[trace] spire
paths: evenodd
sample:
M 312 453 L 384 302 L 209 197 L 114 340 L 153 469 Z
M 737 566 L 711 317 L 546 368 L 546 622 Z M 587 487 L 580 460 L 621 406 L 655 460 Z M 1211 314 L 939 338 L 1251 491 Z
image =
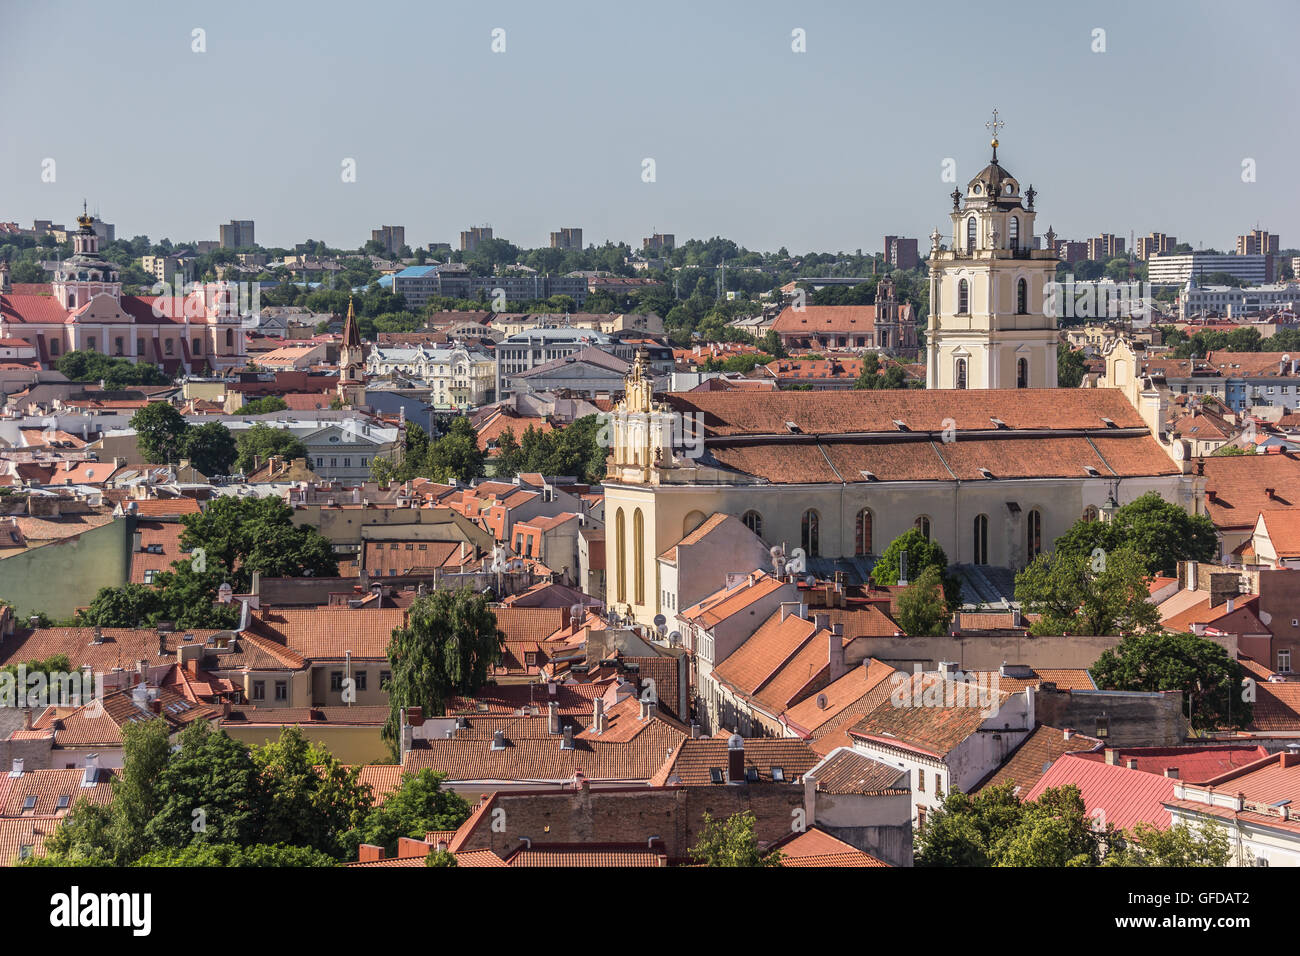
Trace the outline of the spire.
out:
M 994 107 L 991 121 L 985 124 L 987 128 L 991 130 L 992 136 L 991 141 L 992 151 L 992 163 L 996 165 L 997 161 L 996 151 L 999 145 L 998 136 L 998 132 L 1000 128 L 1004 128 L 1006 124 L 998 118 L 998 110 Z
M 360 347 L 361 343 L 358 330 L 355 319 L 353 299 L 350 295 L 347 315 L 343 332 L 343 347 Z

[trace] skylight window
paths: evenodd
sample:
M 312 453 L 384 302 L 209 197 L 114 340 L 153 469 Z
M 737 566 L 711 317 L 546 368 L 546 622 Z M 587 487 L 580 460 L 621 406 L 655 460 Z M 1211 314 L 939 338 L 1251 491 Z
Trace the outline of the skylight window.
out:
M 711 782 L 715 784 L 721 784 L 724 782 L 724 778 L 722 769 L 718 767 L 710 767 L 710 774 Z
M 785 782 L 784 768 L 775 766 L 771 768 L 771 777 L 774 782 Z

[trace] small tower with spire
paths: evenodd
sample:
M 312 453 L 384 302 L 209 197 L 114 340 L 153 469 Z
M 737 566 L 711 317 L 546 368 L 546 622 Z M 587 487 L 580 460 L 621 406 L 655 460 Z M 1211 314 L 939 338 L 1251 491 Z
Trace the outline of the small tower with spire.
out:
M 360 408 L 365 406 L 365 374 L 363 349 L 355 317 L 353 299 L 350 297 L 343 333 L 343 339 L 340 351 L 338 392 L 341 403 L 346 407 Z

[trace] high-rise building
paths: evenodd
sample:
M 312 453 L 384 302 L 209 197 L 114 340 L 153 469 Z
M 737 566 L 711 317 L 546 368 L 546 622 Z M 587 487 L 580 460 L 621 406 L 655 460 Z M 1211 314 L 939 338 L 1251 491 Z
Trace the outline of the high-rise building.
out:
M 1171 254 L 1177 243 L 1176 237 L 1153 231 L 1146 236 L 1137 238 L 1135 251 L 1137 259 L 1144 261 L 1149 260 L 1152 256 Z
M 550 233 L 550 248 L 565 250 L 583 250 L 582 228 L 564 227 L 558 231 Z
M 460 232 L 460 251 L 465 252 L 471 252 L 476 251 L 482 241 L 493 239 L 493 227 L 487 226 L 480 227 L 472 227 L 468 230 Z
M 917 240 L 896 236 L 884 236 L 883 255 L 886 265 L 893 269 L 915 269 L 919 263 Z
M 643 251 L 659 253 L 670 252 L 675 246 L 675 236 L 672 234 L 655 234 L 643 239 Z
M 1083 241 L 1077 241 L 1057 239 L 1052 244 L 1060 261 L 1069 264 L 1073 264 L 1088 258 L 1088 243 Z
M 1264 230 L 1254 229 L 1248 234 L 1238 236 L 1236 240 L 1236 254 L 1241 255 L 1277 255 L 1279 248 L 1279 237 Z
M 254 231 L 254 220 L 232 220 L 230 223 L 219 227 L 219 247 L 225 249 L 247 248 L 255 246 Z
M 1104 233 L 1099 236 L 1087 240 L 1087 259 L 1097 261 L 1103 261 L 1123 256 L 1125 252 L 1125 243 L 1123 238 Z
M 1018 181 L 998 163 L 994 137 L 992 162 L 969 182 L 964 198 L 957 188 L 952 192 L 952 249 L 941 249 L 938 230 L 931 235 L 930 276 L 931 312 L 927 334 L 927 388 L 948 389 L 1055 388 L 1057 384 L 1057 320 L 1055 311 L 1043 307 L 1059 259 L 1053 249 L 1034 249 L 1035 191 L 1032 186 L 1022 196 Z
M 371 241 L 380 243 L 389 255 L 397 255 L 406 244 L 404 226 L 393 226 L 385 225 L 371 232 Z

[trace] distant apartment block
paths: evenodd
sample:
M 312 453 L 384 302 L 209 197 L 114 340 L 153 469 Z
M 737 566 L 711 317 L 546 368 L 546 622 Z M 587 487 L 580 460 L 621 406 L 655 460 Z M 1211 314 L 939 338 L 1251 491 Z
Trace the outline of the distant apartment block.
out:
M 529 302 L 563 294 L 572 297 L 579 307 L 585 302 L 588 291 L 587 279 L 580 277 L 541 275 L 471 276 L 461 263 L 444 266 L 429 265 L 407 267 L 393 276 L 393 291 L 402 295 L 408 308 L 421 308 L 434 296 L 459 299 L 479 299 L 490 304 L 498 288 L 503 291 L 507 303 Z
M 1218 253 L 1194 252 L 1188 254 L 1157 256 L 1148 260 L 1148 281 L 1154 285 L 1184 285 L 1194 276 L 1199 278 L 1218 272 L 1226 273 L 1242 281 L 1258 284 L 1268 281 L 1268 257 L 1263 255 L 1230 255 Z
M 885 236 L 883 253 L 886 265 L 893 269 L 911 270 L 917 267 L 919 263 L 917 244 L 917 240 L 896 236 Z
M 550 234 L 550 248 L 570 251 L 583 249 L 582 232 L 581 228 L 566 227 Z
M 233 220 L 228 224 L 219 226 L 219 238 L 220 248 L 226 249 L 247 248 L 255 245 L 254 232 L 254 220 Z
M 1236 238 L 1236 254 L 1241 255 L 1277 255 L 1279 250 L 1279 237 L 1266 231 L 1256 229 L 1245 235 L 1241 235 Z
M 672 251 L 675 247 L 675 236 L 672 234 L 655 234 L 651 236 L 643 239 L 643 251 L 660 253 Z
M 371 232 L 371 241 L 380 243 L 389 255 L 396 255 L 406 244 L 404 226 L 393 226 L 385 225 Z
M 1177 243 L 1176 237 L 1156 232 L 1152 232 L 1146 236 L 1137 238 L 1135 251 L 1137 259 L 1144 261 L 1148 260 L 1154 256 L 1171 254 Z
M 179 277 L 182 282 L 188 282 L 191 278 L 190 261 L 174 256 L 161 256 L 147 255 L 140 258 L 141 268 L 160 282 L 171 283 Z
M 465 252 L 475 252 L 482 241 L 493 239 L 493 227 L 487 226 L 481 227 L 472 227 L 468 230 L 460 232 L 460 251 Z
M 1083 241 L 1055 240 L 1055 248 L 1060 259 L 1068 264 L 1073 264 L 1088 258 L 1088 243 Z
M 1123 256 L 1125 252 L 1124 238 L 1109 234 L 1104 234 L 1087 240 L 1087 259 L 1097 261 L 1103 261 Z

